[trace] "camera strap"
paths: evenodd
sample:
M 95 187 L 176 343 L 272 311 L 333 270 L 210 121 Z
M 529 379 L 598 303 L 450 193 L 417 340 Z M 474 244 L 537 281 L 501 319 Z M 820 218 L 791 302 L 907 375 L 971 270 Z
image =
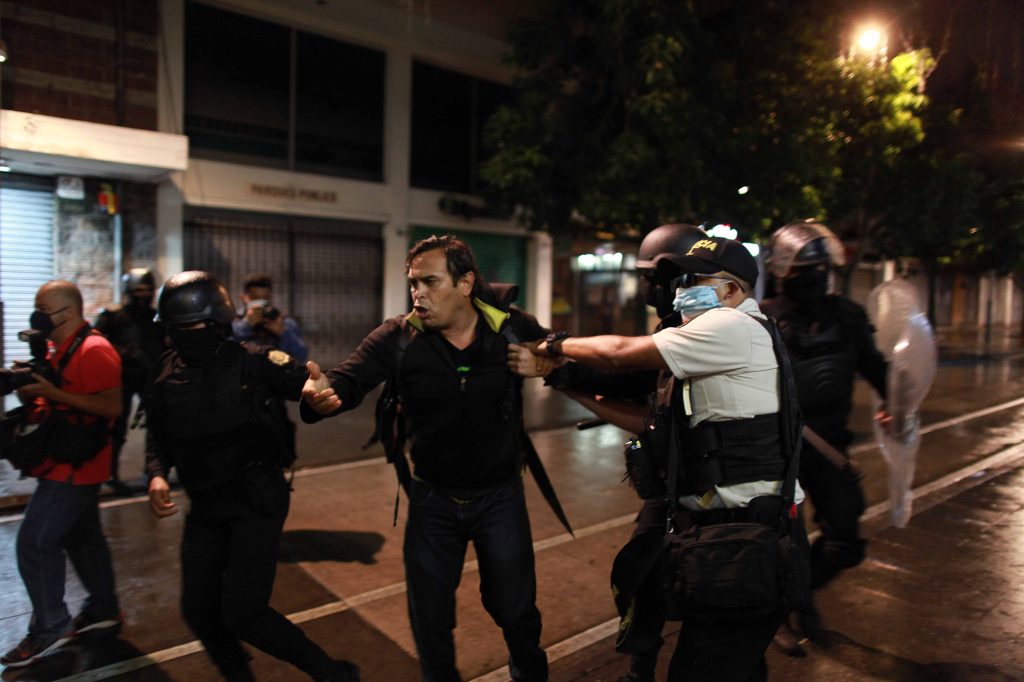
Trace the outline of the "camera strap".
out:
M 62 356 L 58 363 L 56 368 L 59 381 L 58 386 L 63 383 L 63 374 L 71 359 L 74 354 L 82 344 L 87 336 L 91 334 L 93 328 L 86 322 L 79 331 L 68 349 Z

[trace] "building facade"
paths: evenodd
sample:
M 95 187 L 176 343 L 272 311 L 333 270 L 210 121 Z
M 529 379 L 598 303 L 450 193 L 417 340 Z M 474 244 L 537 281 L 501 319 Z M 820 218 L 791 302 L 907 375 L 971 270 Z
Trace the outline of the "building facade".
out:
M 519 11 L 515 3 L 494 3 L 474 9 L 457 2 L 399 3 L 380 0 L 333 2 L 99 0 L 95 2 L 10 0 L 0 3 L 0 32 L 10 57 L 0 68 L 0 156 L 4 158 L 0 279 L 7 360 L 18 357 L 17 331 L 25 326 L 36 286 L 53 276 L 73 279 L 84 289 L 87 316 L 118 300 L 117 277 L 130 266 L 154 267 L 160 280 L 183 269 L 204 268 L 222 276 L 236 297 L 248 272 L 266 272 L 274 278 L 276 302 L 299 320 L 315 357 L 328 364 L 338 361 L 383 318 L 409 309 L 403 255 L 414 240 L 437 233 L 458 233 L 474 247 L 486 278 L 520 284 L 520 304 L 546 322 L 551 318 L 551 239 L 518 226 L 511 216 L 492 216 L 478 197 L 476 165 L 483 156 L 483 123 L 508 96 L 508 74 L 501 65 L 505 22 Z
M 4 365 L 28 352 L 16 335 L 26 325 L 36 287 L 53 276 L 75 280 L 83 289 L 88 317 L 119 301 L 118 276 L 131 267 L 152 267 L 160 280 L 184 269 L 210 269 L 226 281 L 236 298 L 247 272 L 266 272 L 274 278 L 277 303 L 300 321 L 314 357 L 328 364 L 340 360 L 380 319 L 409 309 L 403 257 L 412 241 L 436 233 L 456 233 L 472 244 L 487 279 L 519 283 L 521 305 L 555 328 L 581 333 L 641 333 L 648 325 L 631 266 L 635 243 L 562 241 L 556 250 L 549 234 L 526 231 L 509 216 L 494 215 L 480 200 L 476 166 L 486 155 L 483 128 L 488 115 L 509 97 L 510 74 L 502 64 L 506 24 L 529 9 L 514 0 L 474 3 L 446 0 L 3 0 L 0 4 L 0 33 L 9 57 L 0 67 L 0 248 Z M 949 270 L 938 279 L 937 323 L 942 327 L 1022 326 L 1022 294 L 1012 278 L 976 278 Z M 887 275 L 882 266 L 859 270 L 852 295 L 859 301 Z

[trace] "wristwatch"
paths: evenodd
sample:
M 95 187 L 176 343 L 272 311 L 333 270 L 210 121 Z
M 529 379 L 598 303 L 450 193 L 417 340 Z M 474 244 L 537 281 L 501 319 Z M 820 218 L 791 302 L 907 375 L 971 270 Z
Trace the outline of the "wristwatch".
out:
M 562 357 L 562 342 L 571 335 L 567 332 L 563 331 L 549 333 L 546 337 L 545 340 L 547 354 L 551 357 L 557 358 Z

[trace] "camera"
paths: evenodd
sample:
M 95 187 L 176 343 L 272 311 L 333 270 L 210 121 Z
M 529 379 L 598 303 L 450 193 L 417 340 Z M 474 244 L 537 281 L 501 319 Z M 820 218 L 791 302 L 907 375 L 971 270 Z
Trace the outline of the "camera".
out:
M 262 299 L 249 301 L 248 307 L 250 310 L 255 309 L 260 309 L 264 320 L 271 321 L 277 320 L 281 315 L 280 310 L 266 300 Z
M 18 339 L 29 344 L 31 359 L 27 361 L 15 361 L 9 369 L 0 368 L 0 395 L 7 395 L 22 387 L 37 381 L 32 375 L 36 374 L 42 376 L 55 385 L 60 385 L 60 379 L 53 367 L 47 359 L 48 351 L 47 341 L 43 332 L 33 329 L 29 329 L 18 332 Z

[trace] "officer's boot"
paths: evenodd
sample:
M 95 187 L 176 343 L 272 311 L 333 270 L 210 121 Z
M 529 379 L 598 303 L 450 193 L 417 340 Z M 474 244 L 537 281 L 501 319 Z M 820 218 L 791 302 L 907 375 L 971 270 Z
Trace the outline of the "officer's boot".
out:
M 806 656 L 806 650 L 801 646 L 798 634 L 790 626 L 788 622 L 783 622 L 779 627 L 773 639 L 773 645 L 785 655 L 795 657 L 802 657 Z
M 843 570 L 857 566 L 861 563 L 865 555 L 866 542 L 862 539 L 840 540 L 830 538 L 820 537 L 811 547 L 810 563 L 811 575 L 811 587 L 813 591 L 822 587 L 833 579 Z
M 322 682 L 360 682 L 360 671 L 358 666 L 346 660 L 337 659 L 332 662 L 331 672 L 330 675 L 322 680 Z

